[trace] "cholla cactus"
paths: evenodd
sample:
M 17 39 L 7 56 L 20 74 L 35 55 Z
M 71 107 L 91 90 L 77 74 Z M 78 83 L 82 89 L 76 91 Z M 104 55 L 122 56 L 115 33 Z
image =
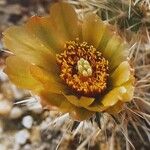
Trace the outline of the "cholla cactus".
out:
M 93 11 L 93 13 L 97 13 L 101 18 L 101 19 L 110 23 L 117 26 L 117 27 L 123 31 L 124 29 L 129 30 L 136 32 L 138 32 L 141 28 L 145 27 L 150 28 L 150 20 L 149 22 L 150 14 L 149 1 L 145 0 L 105 0 L 99 1 L 91 0 L 83 1 L 85 0 L 76 1 L 70 0 L 72 1 L 66 1 L 75 5 L 73 6 L 76 6 L 78 12 L 83 15 L 82 13 L 88 13 L 89 11 Z

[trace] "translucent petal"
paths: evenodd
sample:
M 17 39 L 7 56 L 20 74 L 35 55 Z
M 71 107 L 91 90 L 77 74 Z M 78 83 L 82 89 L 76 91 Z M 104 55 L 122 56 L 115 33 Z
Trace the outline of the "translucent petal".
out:
M 112 114 L 118 114 L 123 108 L 124 103 L 120 101 L 118 101 L 114 106 L 110 107 L 106 110 L 107 113 Z
M 122 85 L 126 88 L 126 91 L 127 89 L 126 93 L 123 94 L 122 99 L 123 102 L 128 102 L 132 100 L 133 99 L 135 87 L 134 86 L 134 80 L 135 80 L 133 76 L 131 74 L 129 81 L 128 81 Z
M 111 79 L 113 86 L 119 86 L 128 81 L 130 77 L 131 74 L 130 67 L 129 63 L 126 61 L 125 61 L 121 63 L 112 74 L 111 77 Z
M 96 48 L 98 47 L 103 35 L 105 31 L 106 27 L 104 24 L 99 18 L 96 14 L 91 14 L 87 15 L 87 16 L 83 22 L 82 28 L 83 40 L 83 41 L 88 42 L 88 44 L 92 45 Z
M 126 60 L 129 52 L 128 49 L 127 43 L 124 42 L 124 39 L 120 39 L 122 38 L 117 34 L 114 31 L 113 27 L 109 25 L 105 26 L 106 27 L 105 32 L 104 32 L 98 47 L 97 50 L 101 51 L 103 55 L 109 62 L 109 67 L 110 71 L 112 71 L 122 62 Z
M 127 91 L 127 90 L 124 86 L 120 86 L 120 87 L 115 88 L 108 92 L 104 97 L 101 102 L 105 107 L 107 107 L 115 105 L 118 101 L 123 99 L 122 95 L 123 97 L 123 93 L 124 95 Z
M 24 60 L 28 61 L 29 62 L 40 66 L 48 70 L 52 70 L 53 72 L 56 68 L 57 69 L 56 63 L 56 59 L 50 51 L 50 50 L 45 47 L 45 45 L 41 44 L 39 40 L 36 38 L 29 32 L 24 28 L 26 27 L 18 27 L 14 26 L 5 31 L 4 34 L 3 40 L 5 48 L 9 49 L 10 50 L 17 56 L 18 56 Z
M 52 109 L 57 109 L 61 111 L 62 112 L 67 113 L 65 112 L 70 112 L 74 111 L 75 107 L 70 103 L 68 101 L 65 97 L 61 94 L 52 93 L 47 91 L 43 91 L 40 93 L 41 101 L 42 103 Z
M 42 83 L 46 90 L 54 93 L 58 93 L 60 94 L 68 92 L 64 90 L 66 90 L 66 86 L 63 84 L 59 82 L 59 76 L 51 74 L 51 72 L 48 72 L 43 69 L 39 67 L 34 65 L 35 66 L 31 66 L 30 69 L 30 71 L 32 75 L 35 79 L 41 83 Z
M 86 107 L 87 110 L 97 112 L 102 112 L 108 108 L 106 107 L 101 103 L 100 104 L 96 104 L 92 105 Z
M 37 39 L 39 40 L 41 44 L 42 44 L 46 47 L 53 53 L 57 53 L 63 50 L 64 43 L 66 40 L 61 34 L 58 30 L 58 28 L 59 24 L 56 25 L 50 17 L 51 16 L 45 17 L 41 17 L 35 16 L 31 18 L 30 18 L 25 26 L 28 31 L 29 32 Z
M 94 113 L 94 112 L 89 111 L 83 108 L 74 107 L 76 108 L 71 112 L 70 111 L 70 116 L 71 116 L 76 120 L 81 121 L 86 120 L 91 118 Z
M 65 96 L 69 102 L 78 107 L 85 107 L 90 105 L 94 100 L 94 98 L 90 98 L 82 96 L 81 98 L 75 97 L 77 96 L 69 95 L 65 95 Z
M 117 87 L 108 92 L 104 97 L 102 101 L 101 101 L 104 106 L 111 106 L 115 105 L 118 101 L 127 102 L 131 101 L 132 97 L 133 99 L 134 91 L 134 81 L 135 79 L 133 75 L 130 75 L 129 80 L 121 85 L 120 87 Z
M 57 30 L 60 35 L 64 37 L 67 41 L 74 40 L 79 37 L 78 22 L 77 13 L 76 15 L 74 8 L 73 10 L 72 6 L 66 3 L 59 2 L 59 3 L 54 4 L 50 9 L 50 16 L 55 26 L 57 26 Z
M 85 109 L 80 107 L 81 108 L 76 107 L 70 103 L 69 102 L 66 98 L 66 97 L 61 94 L 50 93 L 46 91 L 42 91 L 40 95 L 42 102 L 46 107 L 47 105 L 49 109 L 53 109 L 57 110 L 56 109 L 62 112 L 67 113 L 69 112 L 72 117 L 76 120 L 82 121 L 83 120 L 89 119 L 93 114 L 93 112 L 91 112 Z
M 122 43 L 116 50 L 113 54 L 109 60 L 109 67 L 112 72 L 117 66 L 118 68 L 118 66 L 121 62 L 126 61 L 128 56 L 129 52 L 127 48 L 127 45 L 124 43 Z
M 108 60 L 110 60 L 112 56 L 117 50 L 118 49 L 122 42 L 120 38 L 115 34 L 114 34 L 108 42 L 106 47 L 103 51 L 103 56 Z
M 21 58 L 15 56 L 11 56 L 7 58 L 6 63 L 7 66 L 4 71 L 5 71 L 13 83 L 14 83 L 18 86 L 22 88 L 33 89 L 31 90 L 37 91 L 41 89 L 42 89 L 42 85 L 38 81 L 34 79 L 30 73 L 30 68 L 32 65 L 27 62 L 22 60 Z
M 105 32 L 104 32 L 99 44 L 98 48 L 96 49 L 102 52 L 102 54 L 105 49 L 109 41 L 113 36 L 113 31 L 111 31 L 111 26 L 107 24 L 105 24 Z

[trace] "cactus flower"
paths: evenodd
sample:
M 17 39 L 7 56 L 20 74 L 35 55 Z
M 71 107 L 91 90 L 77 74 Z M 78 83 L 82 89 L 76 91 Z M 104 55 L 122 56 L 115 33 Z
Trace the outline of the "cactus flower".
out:
M 129 64 L 128 55 L 128 47 L 124 39 L 123 39 L 116 33 L 114 31 L 110 25 L 104 23 L 96 14 L 90 13 L 86 14 L 82 20 L 79 19 L 74 9 L 69 4 L 59 2 L 61 3 L 56 3 L 51 6 L 49 15 L 42 17 L 34 16 L 29 19 L 26 24 L 19 26 L 13 26 L 7 29 L 3 34 L 3 41 L 5 48 L 9 49 L 14 54 L 7 58 L 5 72 L 13 83 L 22 88 L 31 90 L 31 92 L 40 96 L 42 104 L 52 110 L 57 110 L 63 113 L 69 113 L 71 117 L 77 120 L 83 120 L 88 119 L 96 113 L 108 112 L 109 114 L 118 113 L 123 107 L 124 103 L 131 101 L 133 97 L 134 89 L 134 79 L 133 70 Z

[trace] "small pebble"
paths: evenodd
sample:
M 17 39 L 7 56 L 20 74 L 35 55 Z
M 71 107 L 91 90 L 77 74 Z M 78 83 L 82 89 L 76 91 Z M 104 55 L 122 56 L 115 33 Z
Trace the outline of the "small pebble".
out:
M 0 144 L 0 150 L 7 150 L 6 146 L 2 144 Z
M 23 126 L 27 128 L 27 129 L 31 129 L 33 123 L 33 119 L 32 116 L 28 115 L 29 116 L 25 116 L 22 120 L 22 122 Z
M 49 125 L 46 121 L 43 121 L 40 125 L 40 129 L 43 130 L 44 130 L 48 129 Z
M 24 144 L 23 150 L 31 150 L 32 148 L 30 144 L 26 144 L 25 146 Z
M 9 100 L 11 100 L 15 98 L 14 93 L 12 91 L 10 84 L 10 82 L 4 82 L 1 86 L 1 92 L 2 92 L 4 97 Z
M 22 130 L 16 133 L 15 138 L 15 142 L 21 145 L 25 144 L 29 138 L 30 137 L 30 133 L 25 129 Z
M 22 108 L 17 107 L 13 107 L 13 108 L 10 113 L 10 118 L 12 119 L 16 119 L 20 117 L 21 117 L 22 113 L 23 113 L 21 109 Z
M 8 76 L 4 73 L 2 69 L 0 69 L 0 80 L 4 82 L 8 80 Z
M 10 113 L 12 106 L 12 104 L 6 100 L 2 100 L 1 102 L 0 100 L 0 115 L 8 115 Z
M 30 137 L 31 141 L 31 142 L 35 143 L 35 142 L 39 143 L 41 140 L 41 135 L 40 128 L 38 127 L 33 127 L 31 133 L 31 139 Z

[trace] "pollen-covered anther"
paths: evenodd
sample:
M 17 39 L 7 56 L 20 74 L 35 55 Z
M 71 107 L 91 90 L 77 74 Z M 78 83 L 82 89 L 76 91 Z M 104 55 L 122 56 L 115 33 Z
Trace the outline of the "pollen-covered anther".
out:
M 60 76 L 65 83 L 73 90 L 78 93 L 87 96 L 92 96 L 98 94 L 102 92 L 106 89 L 107 83 L 107 79 L 109 75 L 108 72 L 108 61 L 104 58 L 100 52 L 95 49 L 92 45 L 89 45 L 85 42 L 80 43 L 77 41 L 71 41 L 66 43 L 64 47 L 64 51 L 60 54 L 57 54 L 57 60 L 58 64 L 60 67 Z

